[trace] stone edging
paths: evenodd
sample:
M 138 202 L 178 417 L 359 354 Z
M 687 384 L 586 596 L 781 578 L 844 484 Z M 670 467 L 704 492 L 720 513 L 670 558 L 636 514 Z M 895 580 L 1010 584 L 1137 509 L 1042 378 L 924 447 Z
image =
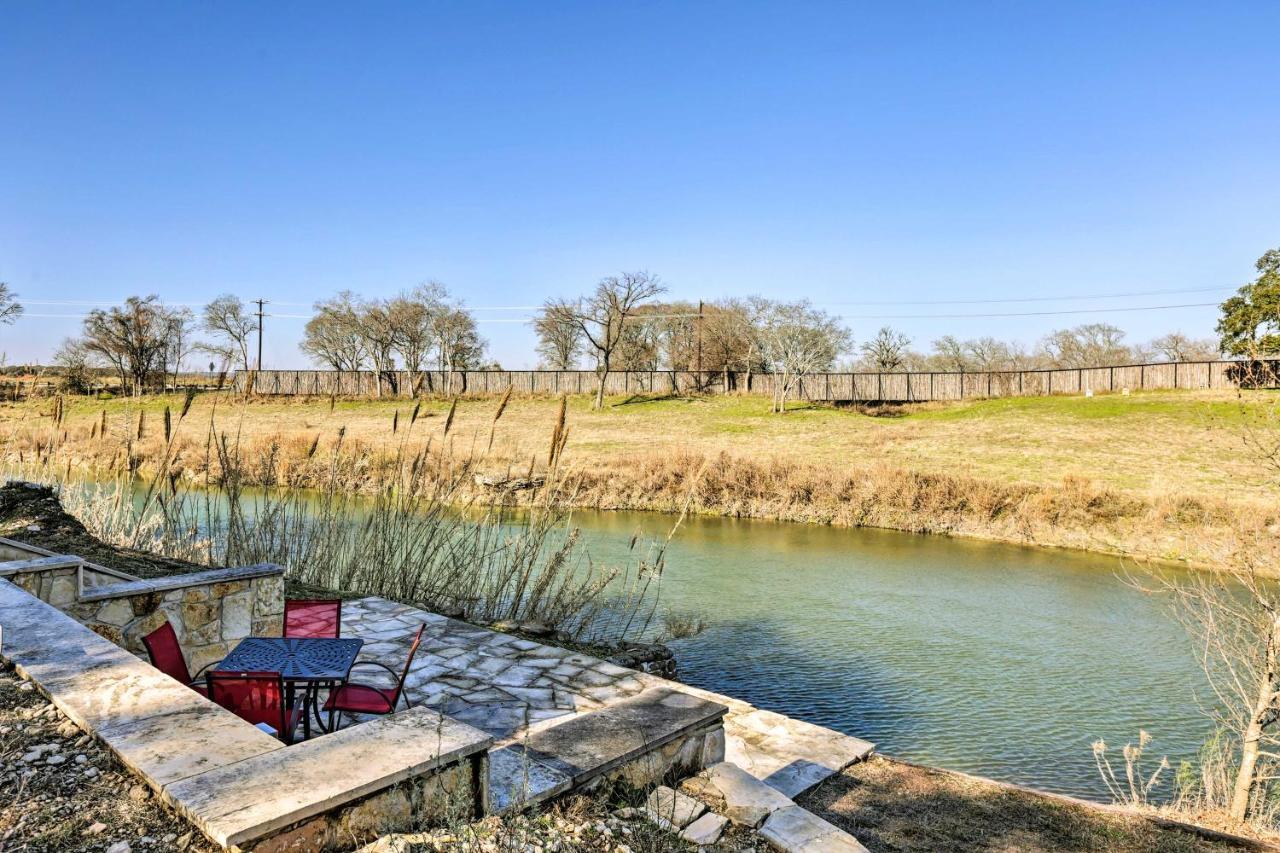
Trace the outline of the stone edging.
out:
M 93 588 L 81 594 L 78 599 L 83 602 L 92 602 L 156 592 L 161 592 L 214 583 L 239 581 L 284 574 L 285 568 L 277 564 L 264 563 L 251 566 L 213 569 L 205 571 L 144 580 L 140 579 L 118 584 Z

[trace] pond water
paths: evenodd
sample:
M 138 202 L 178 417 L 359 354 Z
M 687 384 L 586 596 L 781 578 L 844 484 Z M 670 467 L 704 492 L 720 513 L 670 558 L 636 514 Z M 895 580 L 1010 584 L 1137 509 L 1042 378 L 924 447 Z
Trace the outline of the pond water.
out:
M 682 680 L 873 741 L 884 754 L 1093 799 L 1108 799 L 1092 757 L 1091 742 L 1102 737 L 1116 752 L 1143 727 L 1155 737 L 1147 755 L 1167 755 L 1172 763 L 1192 757 L 1213 727 L 1200 712 L 1195 693 L 1207 689 L 1186 634 L 1160 602 L 1125 584 L 1117 558 L 871 529 L 851 529 L 716 518 L 687 519 L 669 548 L 661 596 L 668 607 L 705 613 L 711 627 L 694 638 L 675 641 Z M 672 518 L 642 513 L 579 512 L 574 515 L 596 559 L 622 556 L 633 533 L 665 537 Z

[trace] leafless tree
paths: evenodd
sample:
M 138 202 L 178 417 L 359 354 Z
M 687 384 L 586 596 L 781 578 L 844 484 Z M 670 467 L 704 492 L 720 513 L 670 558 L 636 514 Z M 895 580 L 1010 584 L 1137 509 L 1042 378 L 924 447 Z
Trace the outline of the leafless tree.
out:
M 60 370 L 64 387 L 72 393 L 87 393 L 90 389 L 92 381 L 91 372 L 95 355 L 81 338 L 65 338 L 53 357 L 53 362 Z
M 246 373 L 250 368 L 250 340 L 256 329 L 256 321 L 239 298 L 231 294 L 223 294 L 204 306 L 201 317 L 203 329 L 215 339 L 201 347 L 225 363 L 236 361 Z
M 861 345 L 861 350 L 868 365 L 874 370 L 891 372 L 902 370 L 911 342 L 906 335 L 896 331 L 890 327 L 886 326 L 878 330 L 875 336 Z
M 155 295 L 144 297 L 129 297 L 123 306 L 92 310 L 83 322 L 83 341 L 88 350 L 114 367 L 119 375 L 123 390 L 141 393 L 153 376 L 164 374 L 171 330 L 171 316 Z
M 387 302 L 378 300 L 362 301 L 357 307 L 357 322 L 359 333 L 363 337 L 364 349 L 370 359 L 374 372 L 376 396 L 381 396 L 383 384 L 387 374 L 394 369 L 394 355 L 399 334 Z
M 197 325 L 194 314 L 188 307 L 165 308 L 164 317 L 166 346 L 164 353 L 164 362 L 175 388 L 184 362 L 196 348 L 203 348 L 193 339 Z
M 1122 364 L 1130 360 L 1132 353 L 1122 342 L 1125 334 L 1121 329 L 1106 323 L 1094 323 L 1052 332 L 1040 342 L 1041 355 L 1050 366 L 1065 368 L 1086 368 Z
M 932 356 L 933 360 L 941 370 L 953 372 L 963 372 L 971 369 L 968 350 L 964 342 L 951 335 L 946 335 L 932 342 L 933 352 Z
M 1280 587 L 1275 580 L 1280 571 L 1280 540 L 1270 528 L 1254 529 L 1240 525 L 1220 553 L 1213 571 L 1193 573 L 1155 570 L 1150 576 L 1130 576 L 1132 584 L 1168 597 L 1175 617 L 1188 629 L 1215 700 L 1205 711 L 1232 742 L 1231 757 L 1220 764 L 1229 771 L 1219 794 L 1206 785 L 1206 808 L 1223 808 L 1235 820 L 1269 824 L 1276 816 L 1275 780 L 1280 777 Z M 1233 425 L 1256 464 L 1259 481 L 1280 496 L 1280 405 L 1254 392 L 1240 389 L 1241 418 Z
M 432 327 L 440 368 L 446 375 L 446 393 L 453 393 L 453 371 L 479 368 L 483 355 L 486 342 L 479 336 L 475 318 L 459 303 L 443 305 L 432 317 Z
M 1172 362 L 1207 361 L 1217 359 L 1219 355 L 1217 341 L 1201 339 L 1194 339 L 1180 332 L 1172 332 L 1152 340 L 1148 346 L 1157 358 Z
M 400 355 L 405 369 L 411 373 L 411 381 L 416 387 L 419 374 L 425 369 L 435 340 L 432 324 L 433 315 L 442 301 L 443 286 L 430 282 L 419 286 L 411 293 L 400 295 L 390 301 L 387 310 L 392 328 L 395 348 Z
M 350 291 L 344 291 L 332 298 L 315 305 L 316 314 L 306 324 L 300 349 L 311 358 L 336 370 L 361 370 L 368 361 L 368 353 L 360 325 L 358 298 Z
M 612 368 L 614 357 L 623 341 L 629 324 L 634 318 L 640 307 L 664 291 L 664 287 L 657 278 L 646 272 L 625 272 L 617 276 L 609 276 L 600 281 L 591 295 L 574 300 L 552 300 L 544 304 L 541 314 L 551 322 L 572 324 L 577 327 L 596 358 L 599 382 L 593 408 L 602 409 L 606 382 Z
M 770 306 L 767 313 L 761 320 L 761 336 L 765 357 L 774 374 L 773 412 L 784 413 L 787 399 L 809 373 L 830 369 L 839 355 L 851 346 L 851 334 L 835 318 L 803 301 L 792 303 L 778 303 Z
M 584 346 L 584 337 L 580 328 L 575 322 L 569 321 L 548 312 L 544 306 L 531 323 L 538 339 L 537 352 L 543 365 L 555 370 L 568 370 L 575 366 Z
M 23 312 L 23 306 L 17 302 L 17 294 L 12 292 L 7 283 L 0 282 L 0 325 L 12 324 Z

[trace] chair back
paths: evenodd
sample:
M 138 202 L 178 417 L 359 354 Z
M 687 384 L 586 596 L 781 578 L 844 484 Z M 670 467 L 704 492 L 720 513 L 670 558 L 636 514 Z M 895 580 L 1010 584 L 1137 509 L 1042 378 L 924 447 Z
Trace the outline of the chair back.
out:
M 169 622 L 165 621 L 161 626 L 142 638 L 152 665 L 157 669 L 185 685 L 189 685 L 192 679 L 175 631 Z
M 391 704 L 393 711 L 403 691 L 411 665 L 422 640 L 426 625 L 424 622 L 420 627 L 411 646 L 405 663 L 397 684 Z
M 285 604 L 283 637 L 336 638 L 340 636 L 341 600 L 311 599 L 286 599 Z
M 282 740 L 288 736 L 284 682 L 281 673 L 275 672 L 210 670 L 207 675 L 210 699 L 251 724 L 266 723 L 275 729 Z

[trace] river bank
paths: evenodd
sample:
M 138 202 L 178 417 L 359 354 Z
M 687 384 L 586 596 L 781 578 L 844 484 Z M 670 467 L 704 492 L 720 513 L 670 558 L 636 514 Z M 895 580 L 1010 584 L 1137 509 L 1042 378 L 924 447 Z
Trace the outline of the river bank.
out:
M 563 425 L 558 402 L 537 399 L 437 401 L 242 400 L 218 395 L 198 396 L 167 457 L 162 414 L 184 405 L 179 397 L 99 401 L 68 398 L 57 414 L 51 400 L 0 406 L 0 462 L 74 469 L 97 477 L 126 471 L 179 477 L 193 484 L 220 476 L 217 454 L 210 452 L 208 424 L 236 443 L 242 457 L 258 461 L 238 472 L 243 484 L 312 487 L 334 474 L 336 447 L 345 488 L 374 493 L 396 459 L 448 446 L 474 470 L 457 499 L 528 503 L 548 474 L 552 435 L 566 439 L 556 464 L 558 501 L 581 508 L 673 512 L 901 530 L 1088 551 L 1212 568 L 1241 540 L 1280 530 L 1276 483 L 1248 446 L 1247 438 L 1277 434 L 1273 395 L 1238 397 L 1222 392 L 1172 392 L 1100 398 L 1039 398 L 934 404 L 869 413 L 808 407 L 777 417 L 757 410 L 759 401 L 728 398 L 620 399 L 596 413 L 581 399 L 568 400 Z

